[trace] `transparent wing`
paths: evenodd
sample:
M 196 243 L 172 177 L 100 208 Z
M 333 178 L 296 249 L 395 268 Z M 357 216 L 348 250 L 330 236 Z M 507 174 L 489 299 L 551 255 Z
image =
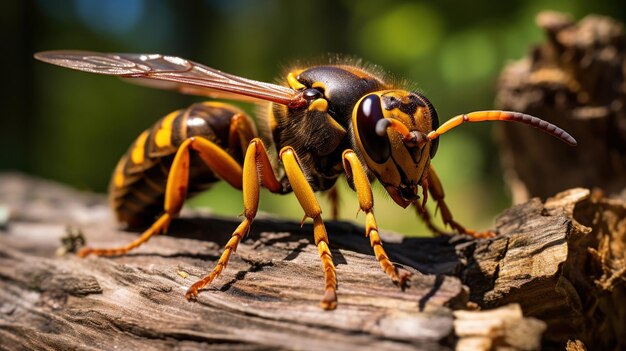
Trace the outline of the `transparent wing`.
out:
M 35 54 L 36 59 L 59 66 L 92 73 L 117 76 L 135 83 L 161 89 L 174 90 L 187 94 L 242 100 L 258 99 L 286 105 L 294 108 L 302 106 L 306 103 L 300 92 L 279 85 L 251 80 L 222 72 L 218 70 L 178 57 L 156 54 L 116 54 L 81 51 L 64 50 L 60 51 L 48 51 Z

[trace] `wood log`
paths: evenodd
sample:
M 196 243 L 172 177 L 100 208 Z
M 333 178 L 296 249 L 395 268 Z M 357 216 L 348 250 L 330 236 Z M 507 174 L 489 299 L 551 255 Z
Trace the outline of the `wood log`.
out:
M 569 148 L 548 137 L 531 129 L 508 124 L 498 124 L 498 137 L 506 179 L 511 189 L 516 204 L 535 196 L 546 198 L 569 187 L 582 186 L 591 188 L 598 187 L 610 194 L 626 193 L 626 39 L 623 24 L 604 16 L 590 15 L 577 22 L 565 14 L 553 12 L 541 12 L 537 18 L 537 23 L 545 32 L 547 41 L 532 48 L 528 56 L 507 66 L 501 74 L 498 87 L 497 108 L 522 112 L 543 118 L 560 126 L 572 134 L 578 141 L 578 148 Z
M 0 349 L 14 350 L 31 349 L 215 349 L 219 350 L 304 349 L 448 350 L 474 344 L 479 349 L 533 350 L 538 347 L 564 349 L 568 343 L 606 350 L 624 348 L 625 323 L 624 250 L 626 204 L 574 188 L 544 202 L 536 199 L 509 209 L 496 219 L 496 238 L 477 240 L 462 236 L 412 239 L 391 233 L 381 233 L 391 260 L 414 275 L 404 291 L 393 285 L 375 261 L 362 227 L 345 222 L 326 223 L 339 282 L 337 310 L 325 311 L 318 306 L 323 290 L 323 276 L 310 225 L 281 220 L 265 215 L 258 218 L 221 277 L 207 290 L 200 293 L 196 304 L 183 299 L 187 287 L 211 268 L 238 221 L 188 209 L 173 224 L 168 234 L 159 236 L 125 256 L 113 258 L 58 256 L 57 252 L 70 227 L 68 247 L 82 234 L 92 246 L 123 245 L 137 236 L 117 229 L 102 196 L 79 192 L 59 185 L 15 174 L 0 175 L 0 206 L 12 213 L 0 231 Z M 517 303 L 526 317 L 522 318 L 515 305 L 483 316 L 453 311 L 472 309 L 486 310 Z

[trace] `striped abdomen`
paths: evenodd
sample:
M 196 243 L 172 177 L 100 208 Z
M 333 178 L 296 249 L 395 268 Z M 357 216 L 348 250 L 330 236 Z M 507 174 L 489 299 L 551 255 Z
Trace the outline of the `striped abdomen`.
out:
M 156 122 L 153 126 L 142 133 L 133 143 L 127 152 L 120 160 L 113 174 L 109 189 L 110 204 L 119 221 L 127 224 L 132 227 L 144 226 L 154 221 L 155 217 L 163 212 L 164 196 L 167 178 L 171 164 L 178 148 L 184 140 L 190 137 L 203 137 L 215 143 L 225 150 L 242 165 L 243 159 L 240 141 L 237 136 L 231 136 L 230 129 L 232 117 L 244 115 L 242 111 L 232 106 L 216 102 L 196 103 L 187 108 L 173 112 Z M 212 183 L 219 180 L 193 151 L 190 154 L 190 164 L 188 198 L 209 188 Z

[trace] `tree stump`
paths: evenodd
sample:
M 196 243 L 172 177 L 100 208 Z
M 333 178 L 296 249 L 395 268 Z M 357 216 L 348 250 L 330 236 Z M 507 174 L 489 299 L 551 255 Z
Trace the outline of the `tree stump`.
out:
M 129 349 L 154 350 L 177 349 L 257 350 L 266 349 L 337 350 L 362 349 L 391 350 L 509 349 L 513 350 L 564 349 L 566 344 L 617 350 L 626 346 L 622 336 L 626 335 L 624 241 L 626 237 L 626 204 L 604 198 L 585 189 L 571 189 L 544 202 L 535 199 L 507 210 L 496 220 L 497 237 L 478 241 L 464 236 L 425 238 L 408 238 L 392 233 L 381 233 L 391 259 L 414 275 L 404 291 L 393 285 L 376 262 L 363 228 L 346 222 L 328 222 L 327 228 L 338 279 L 338 309 L 326 312 L 318 306 L 323 290 L 323 277 L 311 226 L 264 216 L 255 221 L 251 233 L 240 245 L 223 275 L 207 290 L 201 292 L 196 303 L 187 302 L 184 297 L 187 287 L 211 268 L 238 221 L 188 209 L 172 225 L 169 234 L 159 236 L 125 256 L 114 258 L 60 256 L 56 254 L 63 237 L 83 235 L 92 246 L 111 246 L 130 242 L 137 234 L 118 230 L 102 196 L 82 193 L 59 185 L 15 174 L 0 175 L 0 212 L 11 212 L 0 230 L 0 349 Z
M 543 12 L 537 18 L 538 25 L 546 32 L 547 41 L 533 48 L 528 57 L 508 65 L 501 74 L 498 89 L 497 102 L 498 108 L 521 112 L 547 119 L 571 133 L 579 143 L 577 148 L 563 147 L 556 141 L 531 129 L 507 124 L 498 125 L 500 149 L 507 182 L 511 189 L 515 203 L 521 203 L 534 196 L 545 198 L 565 189 L 576 186 L 599 187 L 608 194 L 626 193 L 626 35 L 622 24 L 608 17 L 590 15 L 577 22 L 566 15 L 554 12 Z

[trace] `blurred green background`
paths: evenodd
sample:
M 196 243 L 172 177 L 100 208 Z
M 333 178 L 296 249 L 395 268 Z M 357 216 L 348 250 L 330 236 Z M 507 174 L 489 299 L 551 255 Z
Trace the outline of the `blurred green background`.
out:
M 360 57 L 416 84 L 434 103 L 442 121 L 460 113 L 493 108 L 497 75 L 508 61 L 519 59 L 528 52 L 530 45 L 543 41 L 543 33 L 535 26 L 535 16 L 542 10 L 559 10 L 580 18 L 591 13 L 609 15 L 622 21 L 626 19 L 626 5 L 618 1 L 513 0 L 505 2 L 486 2 L 441 0 L 437 2 L 385 1 L 344 1 L 234 0 L 227 1 L 89 0 L 9 1 L 0 4 L 3 30 L 4 83 L 11 90 L 4 93 L 0 132 L 0 170 L 17 170 L 66 183 L 80 189 L 105 193 L 112 170 L 118 159 L 140 132 L 170 111 L 186 106 L 202 99 L 125 84 L 116 79 L 67 70 L 37 62 L 32 57 L 33 52 L 55 49 L 78 49 L 111 52 L 157 52 L 185 57 L 228 72 L 262 81 L 273 81 L 293 60 L 317 58 L 327 53 L 340 53 Z M 491 227 L 494 215 L 509 205 L 510 200 L 502 179 L 497 151 L 492 139 L 492 124 L 474 124 L 459 128 L 443 137 L 434 163 L 440 174 L 452 212 L 462 224 L 483 229 Z M 377 215 L 380 227 L 412 235 L 424 235 L 428 232 L 410 209 L 402 210 L 391 201 L 382 188 L 375 189 Z M 195 206 L 210 206 L 216 213 L 236 215 L 242 211 L 241 194 L 222 184 L 189 202 Z M 301 219 L 302 212 L 293 196 L 277 196 L 265 192 L 261 199 L 261 210 L 285 217 Z M 355 217 L 358 206 L 354 195 L 340 179 L 341 219 L 363 221 L 363 216 Z M 326 202 L 322 200 L 326 213 L 330 212 Z M 243 105 L 252 113 L 252 106 Z

